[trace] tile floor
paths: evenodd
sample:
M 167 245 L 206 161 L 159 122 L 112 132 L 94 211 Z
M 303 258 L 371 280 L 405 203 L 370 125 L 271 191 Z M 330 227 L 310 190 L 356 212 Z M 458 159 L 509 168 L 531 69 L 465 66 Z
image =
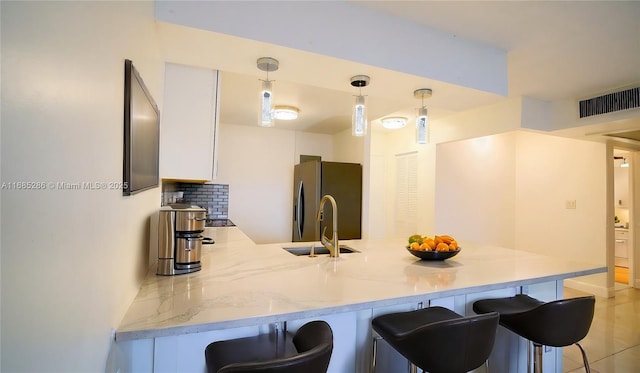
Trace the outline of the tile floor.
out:
M 589 333 L 581 343 L 587 354 L 592 373 L 627 373 L 640 372 L 640 289 L 628 288 L 616 291 L 615 297 L 611 298 L 596 297 L 595 314 Z M 584 372 L 581 354 L 577 346 L 571 346 L 563 348 L 563 372 Z M 588 294 L 565 287 L 565 297 L 569 298 Z

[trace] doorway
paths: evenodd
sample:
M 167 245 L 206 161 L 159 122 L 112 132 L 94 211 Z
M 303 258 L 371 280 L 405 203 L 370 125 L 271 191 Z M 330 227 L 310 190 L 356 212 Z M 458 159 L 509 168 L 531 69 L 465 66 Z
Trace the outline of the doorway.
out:
M 636 197 L 634 191 L 634 158 L 637 158 L 632 151 L 619 148 L 614 148 L 614 208 L 615 212 L 614 225 L 614 280 L 615 290 L 621 289 L 634 286 L 634 251 L 635 201 Z

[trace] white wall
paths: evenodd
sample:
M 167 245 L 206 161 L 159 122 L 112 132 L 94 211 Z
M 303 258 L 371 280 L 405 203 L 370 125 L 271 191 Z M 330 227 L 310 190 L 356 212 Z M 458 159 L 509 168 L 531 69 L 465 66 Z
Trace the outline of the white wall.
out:
M 291 233 L 293 173 L 293 159 L 296 151 L 295 132 L 277 129 L 252 126 L 220 124 L 219 128 L 218 155 L 218 176 L 214 182 L 229 185 L 229 218 L 237 225 L 253 240 L 258 243 L 291 241 Z M 300 149 L 301 154 L 306 154 L 304 149 Z
M 630 222 L 630 230 L 632 234 L 633 245 L 631 250 L 634 270 L 632 282 L 633 281 L 632 285 L 636 287 L 640 287 L 640 192 L 637 186 L 640 185 L 640 152 L 636 151 L 632 153 L 629 161 L 631 170 L 630 174 L 631 180 L 631 184 L 635 186 L 630 192 L 633 203 L 633 218 Z
M 344 162 L 364 164 L 365 162 L 365 145 L 366 137 L 355 137 L 352 135 L 351 128 L 340 132 L 332 136 L 333 142 L 333 160 L 337 162 Z
M 296 131 L 295 134 L 295 156 L 292 161 L 296 164 L 300 163 L 300 155 L 313 155 L 320 156 L 323 161 L 334 161 L 334 146 L 332 137 L 327 135 L 302 132 Z
M 435 145 L 431 143 L 420 145 L 416 143 L 415 127 L 410 124 L 403 129 L 391 132 L 385 131 L 374 132 L 372 136 L 372 156 L 380 159 L 372 165 L 376 166 L 376 172 L 383 174 L 379 178 L 380 182 L 376 189 L 382 189 L 375 198 L 371 198 L 371 214 L 385 214 L 385 237 L 398 237 L 400 233 L 395 231 L 396 166 L 395 161 L 396 155 L 412 152 L 416 152 L 418 156 L 418 202 L 416 226 L 419 233 L 425 235 L 433 235 L 435 230 L 434 221 L 435 223 L 434 206 L 435 196 L 434 192 L 435 184 L 434 180 L 435 174 Z M 383 171 L 379 171 L 382 166 Z
M 524 132 L 524 128 L 548 130 L 592 124 L 601 119 L 578 120 L 576 103 L 562 102 L 548 103 L 524 97 L 507 99 L 500 103 L 456 114 L 439 120 L 432 125 L 435 142 L 439 143 L 437 155 L 436 227 L 438 231 L 459 229 L 467 232 L 471 238 L 487 242 L 507 244 L 513 243 L 513 247 L 543 253 L 583 258 L 605 265 L 607 241 L 606 229 L 607 207 L 605 146 L 587 141 L 556 138 L 545 133 Z M 566 281 L 570 286 L 604 295 L 609 294 L 607 275 L 602 274 Z M 483 142 L 487 145 L 499 141 L 487 150 L 496 152 L 495 156 L 487 158 L 478 154 L 478 158 L 470 158 L 472 149 Z M 577 200 L 577 210 L 564 210 L 566 200 Z M 461 216 L 458 223 L 450 211 L 445 209 L 450 202 Z M 462 177 L 465 187 L 449 186 L 450 190 L 445 187 L 446 183 L 454 183 Z M 518 131 L 516 139 L 508 139 L 503 136 L 510 131 Z M 513 147 L 502 154 L 498 145 Z M 515 157 L 514 160 L 500 159 L 507 156 Z M 480 220 L 483 210 L 490 211 Z M 461 161 L 466 162 L 464 166 L 454 164 Z M 552 245 L 540 241 L 554 241 Z M 455 141 L 450 144 L 441 144 L 448 141 Z
M 226 124 L 220 124 L 218 148 L 218 176 L 214 182 L 229 185 L 229 218 L 236 224 L 253 240 L 258 243 L 281 242 L 291 241 L 293 199 L 293 166 L 298 163 L 300 154 L 313 155 L 321 155 L 323 160 L 336 161 L 332 153 L 333 145 L 332 136 L 328 135 L 306 133 L 254 126 Z
M 463 239 L 484 243 L 490 243 L 562 258 L 578 259 L 606 265 L 606 163 L 605 145 L 587 141 L 568 139 L 534 132 L 516 131 L 503 134 L 437 145 L 436 188 L 436 227 L 439 232 L 448 232 Z M 588 282 L 604 291 L 606 287 L 606 278 L 598 275 L 598 279 L 576 279 Z M 565 209 L 566 200 L 576 200 L 576 209 Z
M 520 129 L 522 124 L 523 106 L 523 98 L 508 98 L 496 104 L 479 107 L 474 109 L 461 112 L 442 118 L 436 121 L 430 121 L 432 143 L 440 143 L 459 140 L 475 138 L 489 135 L 498 134 Z
M 566 258 L 579 258 L 602 264 L 606 263 L 606 173 L 606 163 L 605 145 L 598 143 L 569 139 L 520 131 L 517 138 L 516 209 L 516 248 Z M 566 200 L 576 200 L 576 209 L 566 209 Z
M 2 274 L 2 217 L 1 210 L 2 212 L 2 194 L 0 191 L 0 372 L 2 369 L 2 343 L 1 332 L 2 308 L 2 288 L 1 284 Z M 2 155 L 0 150 L 0 181 L 3 180 L 2 175 Z M 2 144 L 2 119 L 0 114 L 0 144 Z M 0 30 L 2 30 L 2 6 L 0 6 Z M 0 71 L 2 71 L 2 60 L 0 57 Z M 2 90 L 0 86 L 0 97 L 2 97 Z M 2 111 L 0 108 L 0 112 Z M 0 46 L 1 48 L 1 41 Z
M 157 53 L 152 2 L 1 2 L 2 64 L 2 141 L 1 152 L 2 182 L 40 181 L 73 183 L 87 181 L 118 182 L 122 180 L 124 58 L 131 58 L 160 105 L 162 67 Z M 159 207 L 159 188 L 124 198 L 120 190 L 60 190 L 48 186 L 45 190 L 2 190 L 2 269 L 1 273 L 2 317 L 1 322 L 2 358 L 0 370 L 4 372 L 95 372 L 113 369 L 115 356 L 107 361 L 111 343 L 111 330 L 117 326 L 137 292 L 148 263 L 148 216 Z
M 218 175 L 214 183 L 229 184 L 229 218 L 237 225 L 256 243 L 291 242 L 293 196 L 293 173 L 294 165 L 299 163 L 299 155 L 319 155 L 325 161 L 364 163 L 363 139 L 352 137 L 348 131 L 334 135 L 308 133 L 261 127 L 221 123 L 219 131 L 218 154 Z
M 389 172 L 386 156 L 386 136 L 373 133 L 370 139 L 370 160 L 369 181 L 368 217 L 366 227 L 363 223 L 363 238 L 368 238 L 373 239 L 380 238 L 384 238 L 390 233 L 388 228 L 393 221 L 390 216 L 389 212 L 390 206 L 387 199 L 387 195 L 389 187 L 395 185 L 389 181 Z M 364 199 L 363 204 L 368 203 Z
M 483 243 L 489 243 L 515 248 L 515 204 L 516 182 L 516 135 L 512 132 L 503 134 L 482 137 L 437 145 L 437 152 L 435 188 L 435 203 L 436 231 L 442 234 L 448 234 L 460 239 Z

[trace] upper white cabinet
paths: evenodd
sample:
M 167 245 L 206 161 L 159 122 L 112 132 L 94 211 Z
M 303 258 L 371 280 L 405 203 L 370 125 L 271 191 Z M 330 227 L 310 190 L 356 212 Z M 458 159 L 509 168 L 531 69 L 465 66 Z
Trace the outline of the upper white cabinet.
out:
M 165 63 L 165 77 L 163 110 L 161 114 L 160 158 L 160 177 L 169 179 L 212 180 L 215 176 L 215 153 L 218 122 L 219 91 L 218 86 L 219 71 L 176 64 Z
M 629 199 L 629 168 L 614 167 L 614 184 L 615 206 L 618 207 L 628 207 Z

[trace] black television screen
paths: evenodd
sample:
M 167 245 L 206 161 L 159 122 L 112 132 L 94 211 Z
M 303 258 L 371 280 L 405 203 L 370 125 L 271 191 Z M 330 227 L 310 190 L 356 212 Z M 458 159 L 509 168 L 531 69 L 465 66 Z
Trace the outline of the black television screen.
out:
M 129 195 L 158 186 L 159 182 L 159 127 L 160 113 L 156 104 L 131 60 L 126 59 L 125 63 L 124 86 L 124 146 L 123 169 L 123 195 Z

